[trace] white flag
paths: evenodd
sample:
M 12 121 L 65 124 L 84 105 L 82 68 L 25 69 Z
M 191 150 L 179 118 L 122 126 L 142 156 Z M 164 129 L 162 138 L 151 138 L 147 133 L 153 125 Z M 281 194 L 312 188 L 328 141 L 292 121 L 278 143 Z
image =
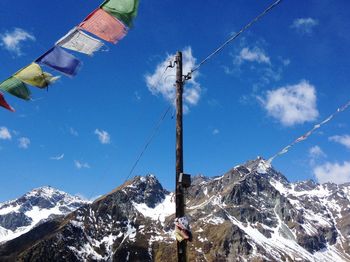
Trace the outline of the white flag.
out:
M 59 40 L 56 43 L 56 45 L 72 50 L 83 53 L 88 55 L 92 55 L 95 51 L 99 50 L 103 45 L 103 43 L 99 40 L 88 35 L 82 31 L 75 27 Z

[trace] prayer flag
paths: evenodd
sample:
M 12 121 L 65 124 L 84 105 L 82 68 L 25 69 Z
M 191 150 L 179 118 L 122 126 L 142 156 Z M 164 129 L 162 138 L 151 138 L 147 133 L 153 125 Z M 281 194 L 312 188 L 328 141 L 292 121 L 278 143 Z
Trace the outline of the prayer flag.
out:
M 313 130 L 315 130 L 321 127 L 321 124 L 316 124 L 315 126 L 314 124 Z
M 80 23 L 79 27 L 99 37 L 104 40 L 115 44 L 119 40 L 125 36 L 126 32 L 126 28 L 123 23 L 119 21 L 102 9 L 100 7 L 94 11 L 81 23 Z
M 62 48 L 58 46 L 55 46 L 48 51 L 36 60 L 35 62 L 42 64 L 44 64 L 54 69 L 67 75 L 74 76 L 77 72 L 81 64 L 81 62 L 75 57 L 66 51 Z
M 49 73 L 45 72 L 44 73 L 41 67 L 36 63 L 33 63 L 28 66 L 15 73 L 14 76 L 15 77 L 27 84 L 41 88 L 45 88 L 49 85 L 55 82 L 59 77 L 60 76 L 54 77 Z
M 20 80 L 14 77 L 11 77 L 9 78 L 0 84 L 0 89 L 9 93 L 17 97 L 25 100 L 29 100 L 30 98 L 30 91 L 26 85 Z
M 322 125 L 330 121 L 334 116 L 334 114 L 333 114 L 330 116 L 322 122 L 320 124 Z
M 350 100 L 348 103 L 339 108 L 338 108 L 337 112 L 341 112 L 345 110 L 346 109 L 348 109 L 346 108 L 350 106 Z
M 300 137 L 295 140 L 295 143 L 297 143 L 307 139 L 307 137 L 308 136 L 304 135 Z
M 103 45 L 103 43 L 99 40 L 90 36 L 82 31 L 75 27 L 63 37 L 55 43 L 58 45 L 68 49 L 83 53 L 88 55 L 92 55 L 95 51 L 99 50 Z
M 117 18 L 130 28 L 132 25 L 133 19 L 136 17 L 139 3 L 139 0 L 107 0 L 101 5 L 102 9 L 103 9 L 112 15 Z
M 1 106 L 13 112 L 15 111 L 14 108 L 11 107 L 6 101 L 2 93 L 0 91 L 0 106 Z

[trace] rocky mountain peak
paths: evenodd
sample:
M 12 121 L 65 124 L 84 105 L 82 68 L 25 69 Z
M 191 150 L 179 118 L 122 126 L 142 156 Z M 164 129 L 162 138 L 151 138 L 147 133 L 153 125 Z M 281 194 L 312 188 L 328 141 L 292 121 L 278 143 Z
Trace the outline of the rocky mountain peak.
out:
M 267 176 L 268 179 L 272 178 L 277 180 L 283 183 L 289 183 L 286 177 L 275 169 L 274 168 L 269 161 L 260 156 L 259 155 L 256 159 L 247 161 L 246 163 L 242 165 L 242 166 L 246 168 L 252 173 L 263 175 Z
M 208 178 L 202 175 L 193 177 L 191 187 L 186 190 L 186 215 L 189 219 L 193 235 L 193 242 L 188 243 L 189 261 L 312 261 L 331 262 L 350 261 L 350 185 L 320 184 L 309 181 L 291 183 L 265 160 L 260 157 L 237 166 L 221 176 Z M 167 192 L 153 175 L 135 177 L 93 203 L 82 207 L 64 218 L 60 217 L 52 222 L 47 221 L 24 235 L 7 243 L 0 247 L 0 260 L 6 258 L 18 258 L 25 261 L 29 259 L 59 261 L 63 258 L 72 261 L 176 261 L 176 247 L 173 234 L 175 203 L 173 193 Z
M 145 176 L 137 176 L 128 182 L 124 184 L 121 188 L 128 196 L 132 201 L 139 204 L 144 203 L 149 207 L 154 208 L 158 203 L 162 202 L 165 198 L 165 196 L 169 194 L 169 192 L 163 188 L 158 179 L 152 174 L 149 174 Z
M 76 196 L 72 196 L 64 192 L 48 186 L 43 186 L 45 187 L 36 188 L 15 200 L 8 201 L 4 203 L 0 203 L 0 242 L 6 241 L 22 234 L 28 231 L 38 224 L 52 216 L 63 215 L 70 213 L 88 202 Z
M 32 206 L 37 206 L 40 208 L 53 208 L 56 204 L 60 203 L 68 205 L 73 205 L 72 208 L 76 208 L 82 204 L 88 201 L 83 200 L 79 197 L 70 195 L 64 192 L 54 188 L 50 186 L 46 186 L 42 187 L 36 188 L 16 200 L 17 205 L 22 205 L 22 207 L 26 207 L 30 208 Z

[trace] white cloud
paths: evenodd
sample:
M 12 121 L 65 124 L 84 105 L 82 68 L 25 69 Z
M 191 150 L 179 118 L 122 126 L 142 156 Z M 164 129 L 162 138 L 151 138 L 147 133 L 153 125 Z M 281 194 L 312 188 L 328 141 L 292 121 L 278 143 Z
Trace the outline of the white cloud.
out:
M 136 100 L 139 101 L 142 99 L 142 98 L 138 91 L 135 91 L 134 94 Z
M 311 147 L 309 150 L 309 155 L 312 157 L 317 158 L 322 157 L 326 157 L 326 155 L 320 147 L 316 145 L 316 146 Z
M 260 48 L 261 43 L 258 43 L 249 48 L 245 42 L 240 49 L 237 49 L 235 54 L 230 54 L 233 58 L 233 67 L 223 66 L 224 71 L 226 74 L 233 75 L 237 77 L 246 72 L 250 71 L 254 72 L 255 78 L 257 82 L 253 85 L 261 87 L 265 86 L 273 81 L 280 81 L 282 77 L 284 69 L 291 61 L 283 58 L 279 56 L 277 58 L 278 63 L 272 63 L 272 59 L 261 46 Z M 265 45 L 265 43 L 261 44 Z M 247 81 L 251 81 L 250 79 Z
M 291 62 L 291 60 L 289 59 L 283 59 L 282 62 L 284 66 L 288 66 Z
M 75 128 L 70 127 L 69 131 L 71 135 L 75 136 L 79 136 L 78 132 L 74 129 Z
M 103 144 L 110 144 L 110 136 L 107 131 L 96 129 L 94 133 L 98 136 L 99 141 Z
M 89 169 L 90 167 L 91 166 L 87 163 L 84 163 L 77 160 L 74 161 L 74 162 L 77 169 L 81 169 L 84 168 Z
M 326 158 L 327 156 L 323 151 L 318 145 L 311 147 L 309 150 L 310 165 L 313 166 L 315 165 L 316 161 L 320 159 L 321 158 Z
M 313 171 L 319 183 L 331 182 L 339 184 L 350 182 L 350 162 L 345 161 L 343 164 L 335 163 L 330 163 L 328 162 L 322 165 L 315 167 Z
M 11 140 L 12 138 L 12 136 L 9 130 L 5 127 L 0 127 L 0 139 L 5 140 Z
M 278 88 L 279 89 L 267 91 L 266 99 L 259 97 L 258 98 L 263 104 L 269 115 L 280 121 L 283 125 L 288 126 L 292 126 L 297 124 L 301 124 L 307 122 L 315 121 L 319 114 L 316 103 L 316 91 L 314 86 L 303 80 L 299 83 L 295 85 L 290 85 Z
M 164 61 L 157 65 L 155 72 L 152 74 L 147 74 L 145 78 L 146 78 L 146 83 L 150 92 L 154 95 L 158 95 L 159 94 L 163 96 L 163 98 L 170 102 L 171 104 L 175 104 L 176 92 L 174 85 L 175 84 L 176 68 L 169 68 L 165 71 L 170 62 L 175 56 L 175 54 L 172 55 L 168 55 Z M 188 108 L 188 106 L 195 106 L 199 102 L 201 94 L 201 86 L 196 80 L 198 73 L 197 71 L 192 74 L 192 78 L 186 81 L 184 88 L 184 106 L 185 112 Z M 191 48 L 187 47 L 182 51 L 183 57 L 183 74 L 187 74 L 195 66 L 196 60 L 193 56 Z
M 28 148 L 31 142 L 29 138 L 25 137 L 22 137 L 18 139 L 18 144 L 19 142 L 18 146 L 19 148 L 26 149 Z
M 235 62 L 236 64 L 240 64 L 244 62 L 245 61 L 252 62 L 256 62 L 260 64 L 262 63 L 266 64 L 270 64 L 270 58 L 266 55 L 264 51 L 257 47 L 252 48 L 254 49 L 249 49 L 248 47 L 244 47 L 240 52 L 240 53 L 237 57 L 236 55 Z
M 64 154 L 60 154 L 62 155 L 51 157 L 49 158 L 52 160 L 57 160 L 58 161 L 63 159 L 64 158 Z
M 297 18 L 299 19 L 295 19 L 290 27 L 295 29 L 299 32 L 305 34 L 311 34 L 314 27 L 318 25 L 318 20 L 311 18 Z
M 335 142 L 339 143 L 350 149 L 350 135 L 337 135 L 329 137 L 329 140 Z
M 215 128 L 212 132 L 213 135 L 216 135 L 220 133 L 219 129 L 217 129 Z
M 20 28 L 16 28 L 11 32 L 7 32 L 3 34 L 0 35 L 0 45 L 4 47 L 5 49 L 18 55 L 19 57 L 22 53 L 21 48 L 23 42 L 28 40 L 35 41 L 35 37 L 31 34 Z

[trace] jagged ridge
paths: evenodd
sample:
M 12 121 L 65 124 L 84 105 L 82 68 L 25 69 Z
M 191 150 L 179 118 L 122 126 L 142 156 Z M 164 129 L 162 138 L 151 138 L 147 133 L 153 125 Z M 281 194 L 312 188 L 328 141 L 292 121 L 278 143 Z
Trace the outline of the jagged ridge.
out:
M 237 166 L 222 176 L 209 179 L 203 176 L 195 177 L 192 185 L 187 194 L 187 213 L 190 218 L 195 241 L 189 244 L 189 261 L 350 261 L 350 184 L 341 185 L 329 184 L 320 185 L 310 181 L 291 183 L 280 173 L 275 170 L 261 157 L 242 165 Z M 176 261 L 176 248 L 172 232 L 175 207 L 172 194 L 165 190 L 154 176 L 150 175 L 145 177 L 136 177 L 93 203 L 82 207 L 64 218 L 59 218 L 43 224 L 24 235 L 7 243 L 0 247 L 0 259 L 22 259 L 59 261 L 63 258 L 70 261 Z
M 0 243 L 17 237 L 26 232 L 27 232 L 38 224 L 57 215 L 65 215 L 75 210 L 84 204 L 88 203 L 88 201 L 83 200 L 79 197 L 73 196 L 48 186 L 44 187 L 36 188 L 17 199 L 0 204 Z

